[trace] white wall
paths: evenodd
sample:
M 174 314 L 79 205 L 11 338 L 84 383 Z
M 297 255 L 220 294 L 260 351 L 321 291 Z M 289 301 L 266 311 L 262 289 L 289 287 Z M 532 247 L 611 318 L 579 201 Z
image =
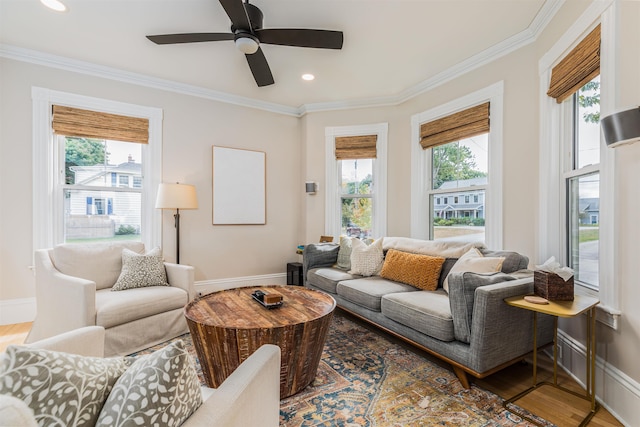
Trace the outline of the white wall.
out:
M 19 300 L 34 297 L 34 279 L 29 267 L 32 263 L 32 195 L 31 90 L 33 86 L 163 109 L 163 158 L 162 173 L 164 181 L 190 183 L 196 186 L 200 209 L 181 212 L 181 262 L 196 267 L 196 281 L 211 281 L 240 277 L 285 274 L 286 262 L 296 261 L 295 248 L 299 243 L 300 201 L 304 192 L 299 164 L 300 154 L 300 124 L 297 118 L 88 76 L 7 59 L 0 61 L 1 72 L 0 184 L 0 265 L 0 301 Z M 267 152 L 267 224 L 256 226 L 212 226 L 212 144 Z M 168 261 L 175 261 L 175 234 L 173 212 L 163 212 L 163 252 Z

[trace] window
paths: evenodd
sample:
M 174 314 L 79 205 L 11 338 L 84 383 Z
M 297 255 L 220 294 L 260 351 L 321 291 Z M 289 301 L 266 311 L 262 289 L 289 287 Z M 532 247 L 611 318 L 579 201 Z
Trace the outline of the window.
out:
M 64 218 L 63 241 L 67 243 L 91 240 L 140 240 L 142 228 L 142 164 L 134 162 L 133 158 L 141 158 L 146 144 L 73 137 L 56 136 L 57 143 L 63 145 L 64 154 L 64 184 L 57 188 L 56 193 L 64 193 Z M 141 185 L 137 189 L 129 188 L 129 173 L 135 173 Z M 105 218 L 94 218 L 98 214 Z M 86 200 L 85 206 L 81 203 Z M 125 170 L 127 174 L 121 174 Z M 116 204 L 114 211 L 114 199 Z
M 346 127 L 333 127 L 325 129 L 327 165 L 326 177 L 327 183 L 325 226 L 325 234 L 334 236 L 345 235 L 361 238 L 378 238 L 386 235 L 386 148 L 387 128 L 386 124 Z
M 411 234 L 414 238 L 475 241 L 482 241 L 489 247 L 502 248 L 502 196 L 501 192 L 502 170 L 502 104 L 503 82 L 491 86 L 412 117 Z M 445 203 L 437 203 L 440 197 Z
M 600 199 L 600 176 L 599 171 L 600 137 L 599 118 L 600 114 L 599 101 L 600 89 L 599 76 L 586 84 L 572 95 L 566 102 L 571 105 L 566 109 L 571 113 L 569 119 L 573 122 L 570 141 L 571 146 L 567 170 L 563 173 L 566 187 L 567 206 L 566 210 L 567 220 L 566 244 L 568 265 L 575 271 L 575 280 L 588 287 L 597 289 L 599 284 L 599 221 Z
M 143 241 L 147 247 L 159 246 L 161 242 L 161 212 L 146 207 L 154 205 L 156 189 L 160 181 L 161 151 L 161 128 L 162 110 L 33 87 L 32 91 L 34 130 L 33 136 L 34 156 L 34 249 L 47 248 L 63 242 L 87 238 L 91 227 L 95 238 L 104 239 L 108 229 L 109 238 L 132 238 Z M 88 111 L 93 114 L 113 115 L 132 120 L 134 124 L 126 127 L 133 132 L 124 142 L 116 141 L 120 136 L 81 135 L 70 137 L 74 132 L 61 128 L 52 129 L 52 122 L 56 127 L 62 124 L 54 120 L 54 106 Z M 128 169 L 123 175 L 140 178 L 139 188 L 119 187 L 119 167 Z M 82 155 L 74 157 L 74 151 L 91 147 L 92 156 Z M 126 232 L 121 237 L 117 232 Z

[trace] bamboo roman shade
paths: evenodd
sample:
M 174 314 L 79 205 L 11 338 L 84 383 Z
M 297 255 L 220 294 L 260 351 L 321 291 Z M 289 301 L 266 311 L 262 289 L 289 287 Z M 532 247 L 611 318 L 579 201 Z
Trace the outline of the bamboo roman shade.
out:
M 472 137 L 481 134 L 489 132 L 490 128 L 489 111 L 490 102 L 487 102 L 427 123 L 423 123 L 420 128 L 420 143 L 424 150 L 426 149 Z
M 131 117 L 62 106 L 53 105 L 53 119 L 52 126 L 55 134 L 68 136 L 89 138 L 104 139 L 120 141 L 141 143 L 148 144 L 149 132 L 149 120 L 141 118 Z
M 595 77 L 600 73 L 600 51 L 601 29 L 600 24 L 590 33 L 564 58 L 552 69 L 550 85 L 547 94 L 555 99 L 558 103 L 562 102 Z
M 362 136 L 357 136 L 335 137 L 335 154 L 337 160 L 371 158 L 376 158 L 377 153 L 376 149 L 377 135 L 366 135 Z

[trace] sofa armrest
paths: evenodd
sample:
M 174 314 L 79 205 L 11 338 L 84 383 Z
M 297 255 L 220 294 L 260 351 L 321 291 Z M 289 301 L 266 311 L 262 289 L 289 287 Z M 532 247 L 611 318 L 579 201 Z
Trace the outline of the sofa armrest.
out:
M 325 267 L 329 267 L 337 263 L 339 244 L 335 243 L 320 243 L 318 244 L 315 243 L 306 245 L 303 251 L 303 277 L 305 284 L 308 270 L 315 268 Z
M 193 300 L 195 296 L 194 273 L 195 269 L 191 266 L 164 262 L 167 278 L 170 285 L 184 290 L 188 293 L 189 301 Z
M 277 427 L 279 423 L 280 381 L 280 347 L 273 345 L 267 344 L 262 346 L 241 364 L 201 406 L 183 425 L 185 427 L 206 425 L 232 427 Z
M 57 351 L 91 357 L 104 357 L 105 329 L 99 326 L 89 326 L 70 331 L 25 345 L 31 348 Z
M 471 330 L 471 355 L 469 363 L 471 368 L 479 372 L 485 372 L 494 367 L 513 360 L 530 352 L 533 347 L 533 312 L 510 306 L 503 300 L 506 298 L 531 293 L 533 289 L 533 277 L 520 279 L 476 288 Z M 542 315 L 538 317 L 538 346 L 549 343 L 552 339 L 553 333 L 553 322 L 551 316 Z
M 37 313 L 34 323 L 27 339 L 29 343 L 61 333 L 86 326 L 95 326 L 96 310 L 96 285 L 93 281 L 70 276 L 62 273 L 57 270 L 51 261 L 48 250 L 36 250 L 35 255 L 35 273 Z

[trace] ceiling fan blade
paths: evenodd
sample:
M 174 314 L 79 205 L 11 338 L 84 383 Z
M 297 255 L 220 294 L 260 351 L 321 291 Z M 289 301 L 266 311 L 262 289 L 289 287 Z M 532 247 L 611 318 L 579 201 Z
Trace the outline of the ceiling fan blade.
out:
M 232 30 L 246 30 L 251 31 L 251 26 L 247 12 L 244 5 L 243 0 L 219 0 L 222 6 L 229 17 L 232 23 Z
M 145 36 L 151 41 L 159 45 L 168 44 L 188 43 L 233 40 L 235 35 L 231 33 L 186 33 L 184 34 L 175 34 L 155 35 Z
M 247 61 L 257 84 L 260 87 L 267 86 L 273 84 L 274 80 L 269 66 L 263 52 L 261 48 L 257 48 L 259 49 L 253 54 L 246 54 Z
M 339 31 L 311 29 L 259 29 L 254 31 L 261 43 L 290 46 L 314 48 L 337 49 L 341 49 L 343 44 L 343 33 Z

